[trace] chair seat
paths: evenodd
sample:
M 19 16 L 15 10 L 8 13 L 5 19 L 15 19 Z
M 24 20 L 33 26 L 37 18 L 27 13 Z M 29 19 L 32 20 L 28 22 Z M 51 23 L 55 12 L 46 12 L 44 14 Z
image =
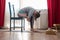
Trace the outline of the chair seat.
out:
M 16 20 L 25 19 L 23 17 L 11 17 L 12 20 Z

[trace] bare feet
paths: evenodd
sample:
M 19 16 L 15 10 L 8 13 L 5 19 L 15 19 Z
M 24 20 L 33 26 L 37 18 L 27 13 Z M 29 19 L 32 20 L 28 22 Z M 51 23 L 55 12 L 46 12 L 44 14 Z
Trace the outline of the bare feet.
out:
M 33 32 L 39 32 L 37 30 L 33 29 L 30 30 Z

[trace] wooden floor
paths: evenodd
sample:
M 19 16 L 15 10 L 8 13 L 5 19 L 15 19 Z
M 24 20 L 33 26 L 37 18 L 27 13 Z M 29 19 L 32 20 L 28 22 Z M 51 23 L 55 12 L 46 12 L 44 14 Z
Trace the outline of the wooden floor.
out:
M 60 40 L 60 33 L 57 33 L 57 35 L 47 35 L 44 33 L 32 32 L 2 32 L 1 30 L 0 35 L 0 40 Z

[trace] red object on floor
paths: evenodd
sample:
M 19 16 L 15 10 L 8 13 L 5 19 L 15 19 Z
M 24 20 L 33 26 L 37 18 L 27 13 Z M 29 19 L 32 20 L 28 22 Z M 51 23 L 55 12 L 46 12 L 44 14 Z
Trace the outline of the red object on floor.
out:
M 0 27 L 1 29 L 4 25 L 4 20 L 5 8 L 5 0 L 0 0 Z

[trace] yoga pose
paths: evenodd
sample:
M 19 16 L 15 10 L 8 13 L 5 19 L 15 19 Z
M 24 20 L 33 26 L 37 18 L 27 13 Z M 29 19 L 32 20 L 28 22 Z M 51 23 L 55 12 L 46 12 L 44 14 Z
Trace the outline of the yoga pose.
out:
M 21 9 L 20 9 L 18 13 L 18 16 L 21 17 L 27 18 L 27 22 L 28 20 L 30 22 L 31 30 L 32 31 L 33 31 L 33 27 L 34 21 L 35 20 L 39 17 L 40 17 L 40 13 L 39 15 L 40 11 L 39 12 L 34 9 L 35 8 L 29 7 L 25 7 Z

